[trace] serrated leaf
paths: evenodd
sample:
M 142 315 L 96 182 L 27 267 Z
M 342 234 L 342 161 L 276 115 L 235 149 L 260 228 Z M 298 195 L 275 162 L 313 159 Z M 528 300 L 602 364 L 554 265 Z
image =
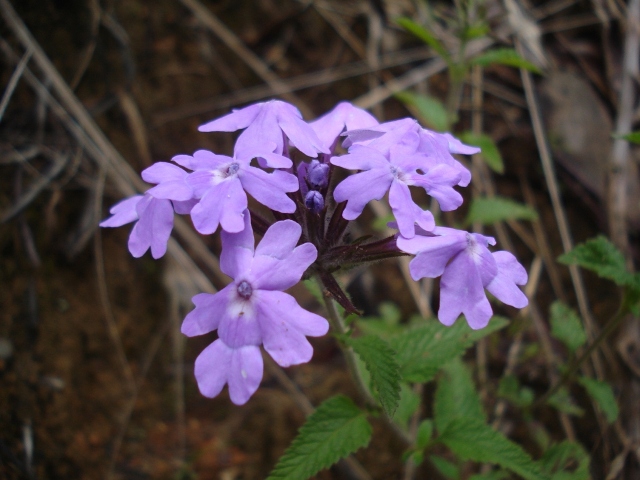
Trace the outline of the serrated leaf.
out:
M 551 333 L 553 337 L 559 340 L 569 348 L 573 352 L 586 343 L 587 339 L 581 320 L 575 311 L 560 301 L 556 301 L 551 305 L 550 312 Z
M 440 433 L 444 432 L 450 423 L 459 418 L 472 419 L 484 422 L 486 418 L 481 401 L 470 373 L 461 359 L 455 358 L 443 368 L 443 374 L 438 383 L 434 401 L 434 421 L 437 428 Z
M 626 269 L 624 256 L 605 236 L 599 236 L 576 246 L 573 250 L 558 257 L 559 262 L 565 264 L 574 264 L 595 272 L 599 276 L 613 281 L 617 284 L 623 286 L 627 285 L 634 286 L 638 281 Z
M 416 435 L 416 446 L 421 449 L 425 448 L 431 439 L 433 432 L 433 422 L 427 419 L 422 421 L 419 426 Z
M 407 430 L 409 421 L 411 417 L 417 410 L 420 405 L 421 399 L 407 384 L 401 382 L 400 391 L 400 400 L 398 406 L 392 419 L 405 430 Z
M 344 342 L 351 347 L 364 363 L 369 373 L 374 392 L 377 393 L 378 399 L 386 414 L 392 417 L 397 407 L 400 399 L 400 381 L 401 379 L 398 365 L 395 359 L 395 352 L 385 341 L 378 337 L 373 335 L 368 335 L 363 337 L 353 338 L 346 338 Z
M 630 133 L 621 135 L 613 134 L 613 138 L 617 138 L 626 140 L 632 143 L 639 144 L 640 144 L 640 132 L 632 132 Z
M 442 43 L 433 36 L 428 30 L 406 17 L 402 17 L 395 20 L 398 24 L 407 31 L 417 37 L 425 43 L 432 47 L 442 58 L 444 60 L 449 64 L 451 63 L 451 56 Z
M 534 73 L 541 74 L 542 72 L 537 66 L 521 57 L 514 49 L 508 48 L 499 48 L 497 49 L 490 50 L 472 59 L 470 63 L 474 65 L 489 66 L 495 64 L 500 64 L 518 68 L 522 68 Z
M 465 220 L 465 225 L 470 225 L 476 222 L 486 225 L 490 225 L 501 221 L 512 220 L 536 220 L 538 217 L 536 211 L 525 205 L 503 197 L 493 196 L 495 197 L 476 197 L 471 202 L 468 214 Z
M 586 480 L 590 478 L 590 471 L 589 467 L 590 459 L 588 454 L 580 444 L 567 441 L 552 446 L 545 451 L 539 462 L 544 472 L 550 475 L 553 480 Z
M 584 410 L 580 407 L 576 405 L 566 388 L 560 388 L 557 392 L 552 395 L 547 401 L 547 403 L 557 409 L 557 410 L 567 414 L 576 416 L 580 416 L 584 415 Z
M 447 327 L 436 321 L 432 321 L 418 327 L 408 329 L 402 333 L 389 339 L 390 346 L 397 352 L 396 360 L 399 364 L 402 377 L 406 382 L 425 383 L 433 379 L 438 370 L 452 359 L 463 354 L 466 350 L 478 340 L 506 326 L 509 321 L 501 317 L 494 316 L 486 328 L 478 330 L 473 330 L 463 321 L 457 321 L 452 327 Z
M 327 468 L 348 455 L 367 445 L 371 439 L 372 428 L 366 417 L 365 412 L 361 411 L 350 399 L 344 396 L 336 396 L 325 401 L 308 417 L 306 422 L 300 429 L 297 436 L 281 458 L 268 479 L 273 480 L 279 479 L 294 480 L 306 479 Z
M 619 412 L 619 408 L 615 396 L 611 387 L 608 383 L 585 377 L 579 377 L 578 381 L 587 391 L 590 396 L 598 405 L 604 414 L 608 423 L 611 424 L 618 418 Z
M 528 480 L 541 480 L 545 478 L 541 473 L 539 467 L 519 445 L 511 441 L 482 421 L 474 418 L 458 418 L 451 421 L 444 432 L 440 435 L 439 440 L 454 452 L 460 459 L 498 465 L 515 473 Z
M 452 480 L 458 480 L 460 477 L 460 468 L 453 463 L 439 456 L 431 455 L 429 459 L 440 473 L 445 477 Z
M 479 154 L 485 161 L 490 168 L 497 173 L 501 174 L 504 173 L 504 165 L 502 157 L 494 141 L 487 135 L 483 134 L 477 135 L 470 132 L 464 132 L 459 135 L 462 142 L 471 145 L 476 146 L 481 148 L 481 152 Z
M 427 95 L 415 93 L 410 91 L 403 91 L 395 94 L 396 98 L 415 111 L 417 117 L 425 123 L 427 127 L 440 132 L 444 132 L 449 130 L 449 117 L 447 111 L 442 102 L 435 98 Z

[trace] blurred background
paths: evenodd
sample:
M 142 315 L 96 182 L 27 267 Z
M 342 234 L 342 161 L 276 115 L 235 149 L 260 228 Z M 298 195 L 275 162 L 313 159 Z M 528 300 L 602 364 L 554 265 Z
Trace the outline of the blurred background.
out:
M 214 400 L 200 396 L 192 374 L 194 358 L 215 336 L 184 340 L 178 330 L 195 294 L 226 285 L 217 265 L 218 238 L 196 235 L 187 221 L 177 222 L 167 257 L 132 259 L 126 247 L 130 227 L 96 230 L 112 204 L 146 187 L 136 175 L 150 164 L 202 148 L 231 155 L 234 135 L 197 132 L 197 125 L 250 103 L 276 97 L 294 103 L 309 121 L 345 99 L 371 111 L 381 121 L 413 115 L 431 129 L 443 124 L 438 114 L 454 100 L 457 114 L 444 124 L 453 131 L 486 136 L 485 155 L 469 162 L 475 176 L 463 207 L 442 217 L 449 226 L 472 225 L 498 238 L 500 248 L 514 252 L 529 272 L 530 307 L 522 312 L 499 306 L 496 312 L 513 319 L 511 326 L 469 352 L 482 396 L 490 410 L 496 405 L 496 382 L 505 368 L 539 394 L 558 376 L 554 364 L 567 353 L 549 334 L 549 306 L 560 299 L 578 312 L 591 339 L 619 305 L 616 286 L 557 264 L 555 258 L 576 243 L 604 232 L 624 252 L 629 269 L 637 262 L 640 215 L 636 149 L 611 134 L 631 132 L 638 121 L 637 99 L 639 6 L 636 0 L 456 1 L 386 0 L 127 0 L 0 0 L 0 478 L 115 478 L 264 479 L 304 421 L 305 412 L 285 387 L 294 385 L 314 406 L 337 391 L 356 397 L 333 338 L 313 339 L 315 354 L 311 363 L 284 370 L 267 369 L 259 392 L 242 408 L 230 404 L 226 390 Z M 577 439 L 591 456 L 592 478 L 640 478 L 640 332 L 631 318 L 594 355 L 587 366 L 593 376 L 612 384 L 621 412 L 617 423 L 608 425 L 581 390 L 572 393 L 573 412 L 541 408 L 532 419 L 507 406 L 499 412 L 501 429 L 536 456 L 535 429 L 554 439 Z M 437 298 L 406 283 L 406 263 L 389 261 L 343 275 L 356 305 L 369 316 L 425 317 L 437 308 Z M 407 474 L 402 459 L 404 448 L 381 422 L 370 446 L 354 456 L 370 477 L 336 466 L 316 478 L 446 478 L 427 463 Z M 458 82 L 438 48 L 399 25 L 402 16 L 429 31 L 445 51 L 474 57 L 493 47 L 515 48 L 535 69 L 523 70 L 500 62 L 474 66 Z M 472 198 L 497 196 L 518 202 L 518 208 L 489 220 L 468 215 Z M 302 286 L 293 292 L 304 307 L 321 313 L 321 307 Z M 375 234 L 370 221 L 387 213 L 373 205 L 357 228 Z M 510 364 L 515 344 L 521 361 Z

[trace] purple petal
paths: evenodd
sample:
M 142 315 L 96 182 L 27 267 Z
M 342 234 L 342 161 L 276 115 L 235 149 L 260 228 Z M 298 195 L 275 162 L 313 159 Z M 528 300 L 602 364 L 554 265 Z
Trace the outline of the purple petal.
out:
M 372 200 L 380 200 L 385 194 L 391 185 L 393 178 L 391 171 L 387 168 L 375 169 L 359 173 L 346 178 L 334 190 L 334 200 L 339 203 L 348 200 L 347 206 L 343 214 L 343 218 L 347 220 L 353 220 L 359 216 L 368 202 Z
M 479 329 L 486 326 L 493 313 L 485 294 L 479 271 L 470 256 L 460 252 L 447 266 L 441 280 L 440 305 L 438 315 L 439 320 L 445 325 L 449 326 L 453 324 L 461 313 L 465 315 L 466 320 L 472 329 Z
M 130 235 L 128 244 L 129 250 L 134 257 L 139 258 L 151 247 L 152 258 L 157 259 L 163 256 L 166 252 L 168 240 L 170 236 L 173 225 L 173 208 L 170 200 L 160 199 L 156 199 L 149 195 L 146 195 L 137 205 L 137 210 L 139 218 Z
M 415 234 L 415 223 L 426 230 L 432 230 L 435 226 L 435 221 L 433 216 L 430 211 L 423 210 L 413 202 L 408 186 L 398 180 L 394 180 L 391 185 L 389 192 L 389 203 L 391 207 L 401 235 L 406 238 L 412 238 Z
M 295 116 L 288 115 L 284 115 L 280 112 L 278 115 L 278 123 L 283 132 L 284 132 L 293 146 L 306 155 L 310 157 L 317 157 L 318 153 L 330 153 L 329 148 L 324 146 L 322 142 L 318 137 L 313 129 L 303 120 Z
M 251 124 L 239 136 L 234 147 L 234 155 L 238 158 L 249 158 L 257 155 L 261 152 L 283 154 L 284 150 L 284 141 L 282 132 L 279 126 L 274 112 L 267 108 L 263 108 Z
M 194 171 L 199 170 L 217 170 L 223 165 L 232 163 L 234 160 L 226 155 L 219 155 L 207 150 L 199 150 L 194 152 L 193 156 L 185 155 L 178 155 L 173 157 L 172 161 L 184 167 Z
M 330 148 L 343 130 L 353 130 L 378 125 L 378 121 L 370 114 L 364 110 L 354 106 L 347 102 L 340 102 L 335 108 L 323 116 L 310 123 L 310 124 L 325 147 Z
M 147 192 L 156 198 L 183 201 L 190 200 L 193 196 L 193 191 L 190 185 L 186 183 L 187 172 L 180 168 L 172 164 L 165 162 L 158 162 L 143 171 L 141 175 L 146 182 L 159 184 L 152 188 Z
M 286 258 L 290 255 L 297 244 L 302 232 L 302 229 L 299 224 L 291 220 L 283 220 L 275 223 L 269 227 L 256 249 L 255 256 L 261 255 L 273 257 L 280 259 Z
M 262 339 L 259 325 L 258 323 L 256 306 L 261 302 L 261 291 L 254 290 L 248 301 L 238 295 L 237 290 L 239 281 L 237 279 L 232 285 L 230 296 L 230 300 L 224 314 L 220 319 L 218 327 L 218 336 L 228 345 L 235 348 L 246 345 L 261 345 Z
M 450 211 L 459 207 L 462 203 L 463 199 L 459 192 L 451 188 L 458 183 L 460 178 L 459 172 L 450 166 L 444 164 L 440 164 L 430 169 L 425 175 L 415 174 L 410 177 L 415 184 L 424 188 L 428 194 L 438 201 L 443 211 Z
M 260 256 L 256 255 L 252 266 L 253 282 L 258 289 L 265 290 L 286 290 L 299 282 L 307 268 L 314 262 L 317 257 L 317 251 L 315 246 L 310 243 L 306 243 L 295 248 L 286 258 L 281 260 L 274 257 L 264 255 Z
M 486 285 L 486 289 L 502 302 L 517 308 L 523 308 L 528 305 L 528 300 L 526 296 L 516 285 L 526 285 L 528 279 L 527 272 L 511 253 L 504 251 L 492 253 L 498 268 L 498 274 Z
M 231 284 L 214 294 L 203 293 L 196 295 L 192 298 L 195 308 L 185 318 L 182 324 L 181 331 L 183 334 L 190 337 L 205 334 L 217 329 L 221 318 L 225 316 L 230 300 L 235 288 L 235 284 Z
M 247 207 L 247 198 L 239 179 L 236 177 L 229 177 L 228 179 L 214 186 L 207 191 L 197 205 L 191 210 L 191 214 L 196 230 L 202 234 L 211 234 L 215 232 L 220 224 L 225 231 L 235 233 L 243 230 L 244 226 L 243 213 Z
M 112 216 L 102 221 L 99 225 L 102 227 L 118 227 L 132 222 L 138 220 L 137 205 L 144 197 L 144 195 L 135 195 L 135 196 L 125 199 L 112 206 L 110 210 Z
M 258 306 L 260 314 L 259 320 L 262 331 L 264 345 L 265 349 L 279 365 L 285 367 L 307 362 L 312 358 L 313 350 L 305 336 L 322 336 L 328 331 L 328 323 L 324 318 L 303 309 L 298 305 L 294 298 L 284 292 L 262 292 L 262 301 Z
M 246 128 L 251 124 L 262 109 L 265 103 L 257 103 L 241 109 L 233 110 L 232 113 L 206 123 L 198 127 L 199 132 L 211 132 L 216 131 L 227 132 L 231 132 Z
M 249 210 L 246 210 L 244 214 L 244 229 L 236 233 L 230 233 L 223 230 L 221 234 L 222 248 L 220 256 L 220 267 L 222 272 L 234 279 L 248 271 L 251 267 L 253 261 L 254 251 L 254 239 Z
M 178 201 L 174 200 L 172 201 L 175 213 L 183 215 L 189 214 L 194 206 L 198 203 L 198 199 L 194 198 L 184 201 Z
M 449 133 L 441 134 L 446 138 L 448 142 L 449 152 L 453 154 L 459 154 L 472 155 L 480 152 L 481 150 L 479 147 L 471 146 L 464 144 L 458 139 L 454 137 Z
M 245 190 L 248 193 L 259 202 L 271 209 L 283 213 L 293 213 L 296 208 L 295 202 L 288 197 L 285 193 L 297 191 L 299 187 L 298 179 L 293 175 L 286 172 L 277 170 L 270 174 L 260 169 L 249 166 L 244 166 L 238 173 L 240 179 Z
M 403 237 L 398 237 L 397 241 L 397 245 L 400 250 L 409 253 L 417 254 L 415 258 L 410 262 L 410 271 L 412 278 L 416 281 L 424 277 L 431 278 L 435 278 L 442 275 L 449 260 L 464 250 L 467 246 L 466 233 L 462 231 L 460 235 L 441 236 L 429 237 L 418 235 L 411 239 L 407 239 Z
M 229 383 L 229 392 L 232 402 L 237 405 L 244 405 L 259 387 L 263 373 L 263 361 L 259 347 L 253 346 L 245 346 L 238 348 L 230 348 L 219 339 L 205 349 L 197 358 L 195 364 L 195 376 L 200 390 L 203 395 L 210 398 L 217 396 L 221 391 L 225 384 Z
M 337 157 L 333 157 L 329 160 L 331 164 L 344 168 L 354 170 L 389 169 L 391 165 L 385 156 L 376 150 L 365 146 L 356 145 L 350 149 L 348 154 Z

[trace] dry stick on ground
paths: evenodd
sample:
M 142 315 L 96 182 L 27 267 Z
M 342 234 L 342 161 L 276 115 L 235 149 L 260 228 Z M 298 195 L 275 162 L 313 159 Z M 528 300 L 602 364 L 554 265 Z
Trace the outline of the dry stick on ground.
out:
M 194 16 L 215 34 L 219 38 L 258 75 L 274 90 L 279 89 L 284 91 L 281 79 L 252 51 L 229 29 L 209 10 L 196 0 L 180 0 L 181 3 L 192 12 Z M 314 117 L 313 112 L 295 95 L 291 93 L 282 93 L 283 98 L 297 105 L 303 114 L 309 118 Z
M 0 122 L 2 119 L 5 111 L 16 87 L 33 53 L 31 49 L 27 49 L 22 58 L 16 67 L 6 87 L 1 101 L 0 102 Z

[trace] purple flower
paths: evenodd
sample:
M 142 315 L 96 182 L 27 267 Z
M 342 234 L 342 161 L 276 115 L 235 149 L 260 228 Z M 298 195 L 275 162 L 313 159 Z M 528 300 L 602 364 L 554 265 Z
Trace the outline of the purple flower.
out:
M 279 170 L 269 173 L 250 165 L 250 159 L 244 160 L 215 154 L 206 150 L 197 150 L 193 156 L 179 155 L 172 160 L 194 172 L 187 176 L 186 181 L 193 190 L 194 197 L 201 200 L 191 209 L 191 216 L 197 231 L 203 234 L 213 234 L 220 225 L 225 232 L 240 232 L 244 227 L 243 213 L 248 206 L 247 192 L 259 202 L 273 210 L 284 213 L 293 213 L 296 207 L 295 202 L 288 197 L 286 193 L 298 191 L 299 186 L 297 178 L 292 174 Z
M 329 153 L 314 131 L 303 119 L 298 109 L 288 103 L 276 100 L 272 100 L 267 102 L 254 104 L 241 109 L 235 110 L 229 114 L 200 126 L 198 131 L 205 132 L 219 131 L 231 132 L 241 129 L 246 129 L 237 139 L 235 149 L 236 155 L 245 158 L 261 157 L 263 153 L 275 153 L 279 155 L 286 153 L 283 133 L 296 148 L 308 156 L 315 157 L 320 153 Z
M 232 283 L 214 295 L 203 293 L 192 298 L 196 308 L 186 316 L 181 331 L 188 336 L 201 335 L 217 329 L 219 338 L 197 358 L 195 374 L 201 391 L 205 396 L 213 397 L 218 394 L 225 384 L 229 384 L 232 402 L 243 405 L 258 387 L 262 374 L 262 365 L 258 348 L 261 344 L 277 363 L 283 367 L 308 362 L 314 351 L 305 336 L 322 336 L 329 330 L 326 319 L 301 308 L 293 297 L 283 292 L 297 283 L 305 271 L 316 260 L 317 250 L 310 242 L 296 246 L 302 232 L 301 227 L 291 220 L 277 222 L 269 228 L 255 250 L 249 212 L 244 213 L 244 229 L 238 233 L 222 232 L 222 251 L 220 261 L 222 271 L 233 279 Z
M 137 220 L 131 232 L 128 243 L 129 252 L 138 259 L 150 248 L 154 260 L 162 257 L 166 252 L 168 240 L 172 230 L 174 209 L 170 200 L 166 199 L 158 199 L 148 193 L 144 195 L 137 195 L 124 200 L 113 206 L 110 210 L 111 216 L 100 223 L 100 227 L 117 227 Z
M 156 186 L 148 190 L 147 193 L 158 199 L 166 199 L 184 202 L 193 199 L 193 191 L 191 187 L 187 182 L 188 172 L 177 166 L 166 162 L 157 162 L 143 171 L 141 175 L 144 180 L 149 183 L 157 184 Z
M 410 238 L 415 236 L 415 223 L 426 230 L 430 230 L 435 226 L 432 214 L 422 209 L 412 201 L 409 185 L 423 186 L 427 193 L 437 199 L 443 210 L 453 210 L 462 203 L 462 196 L 451 187 L 458 183 L 460 175 L 455 169 L 447 165 L 436 163 L 429 157 L 412 149 L 411 141 L 403 144 L 390 146 L 388 158 L 370 145 L 366 146 L 358 145 L 352 146 L 347 155 L 332 158 L 330 163 L 345 168 L 363 171 L 345 179 L 334 189 L 334 198 L 337 202 L 348 201 L 347 206 L 343 214 L 344 219 L 352 220 L 358 217 L 367 203 L 374 199 L 379 200 L 389 190 L 389 202 L 401 233 L 405 237 Z M 413 145 L 417 144 L 418 136 L 413 134 Z
M 361 129 L 378 125 L 379 123 L 371 114 L 364 110 L 354 106 L 348 102 L 340 102 L 334 109 L 309 124 L 316 133 L 324 146 L 333 151 L 336 141 L 344 130 L 350 130 Z
M 527 271 L 520 265 L 512 254 L 502 251 L 491 253 L 487 247 L 495 244 L 494 238 L 448 228 L 436 227 L 431 235 L 417 235 L 410 239 L 400 236 L 397 241 L 398 248 L 404 252 L 417 255 L 410 263 L 410 271 L 412 278 L 416 281 L 424 277 L 435 278 L 442 275 L 440 291 L 440 305 L 438 313 L 439 320 L 447 326 L 452 325 L 460 314 L 464 314 L 469 326 L 475 330 L 486 326 L 493 313 L 483 289 L 489 290 L 498 300 L 517 308 L 524 308 L 528 303 L 528 299 L 517 286 L 527 284 Z

